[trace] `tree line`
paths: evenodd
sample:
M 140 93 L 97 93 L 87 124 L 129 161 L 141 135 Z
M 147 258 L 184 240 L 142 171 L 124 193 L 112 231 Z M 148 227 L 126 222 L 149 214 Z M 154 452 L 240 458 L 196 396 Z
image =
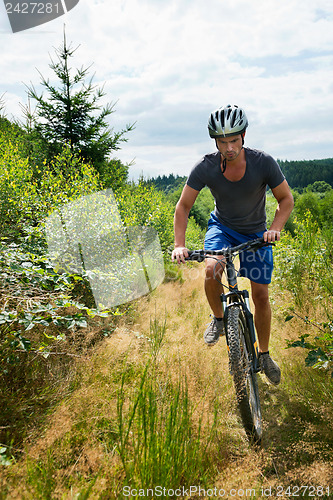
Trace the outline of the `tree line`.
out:
M 333 158 L 329 158 L 325 159 L 309 160 L 287 161 L 278 160 L 282 170 L 286 177 L 290 186 L 293 188 L 300 190 L 318 181 L 324 181 L 328 184 L 333 187 Z
M 327 190 L 327 184 L 333 187 L 333 158 L 326 158 L 328 159 L 310 160 L 298 160 L 292 161 L 284 160 L 278 160 L 281 169 L 286 177 L 291 188 L 296 189 L 299 193 L 311 185 L 314 185 L 314 191 Z M 148 181 L 158 189 L 168 193 L 176 190 L 181 185 L 185 184 L 187 177 L 171 174 L 167 175 L 159 175 L 150 179 Z M 322 189 L 320 186 L 322 183 Z

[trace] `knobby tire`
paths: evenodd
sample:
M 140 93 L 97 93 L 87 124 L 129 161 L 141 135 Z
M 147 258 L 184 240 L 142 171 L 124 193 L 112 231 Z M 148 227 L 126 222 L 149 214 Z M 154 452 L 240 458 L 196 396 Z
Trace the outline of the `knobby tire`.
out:
M 250 355 L 246 339 L 249 338 L 246 322 L 243 312 L 240 306 L 230 306 L 228 313 L 227 329 L 229 352 L 230 371 L 234 381 L 238 406 L 244 428 L 249 439 L 253 442 L 260 443 L 262 435 L 262 427 L 261 412 L 258 387 L 256 374 L 253 370 L 250 360 Z

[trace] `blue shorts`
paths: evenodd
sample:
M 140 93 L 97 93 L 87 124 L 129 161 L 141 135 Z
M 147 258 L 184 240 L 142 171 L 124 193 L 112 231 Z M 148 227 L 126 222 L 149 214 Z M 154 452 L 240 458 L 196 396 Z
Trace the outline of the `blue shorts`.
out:
M 247 251 L 241 252 L 239 256 L 240 260 L 240 266 L 238 275 L 245 277 L 256 283 L 263 284 L 270 284 L 273 270 L 273 257 L 272 246 L 260 248 L 257 252 Z M 208 229 L 205 237 L 204 250 L 219 250 L 223 248 L 237 245 L 252 239 L 261 237 L 264 233 L 264 231 L 247 235 L 241 234 L 221 224 L 216 216 L 212 211 L 211 217 L 208 223 Z

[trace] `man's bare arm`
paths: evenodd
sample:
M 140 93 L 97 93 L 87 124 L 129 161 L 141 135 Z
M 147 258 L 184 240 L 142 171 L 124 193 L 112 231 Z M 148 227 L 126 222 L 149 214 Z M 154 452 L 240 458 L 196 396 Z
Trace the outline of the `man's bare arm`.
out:
M 185 185 L 180 198 L 176 206 L 174 218 L 175 248 L 172 253 L 172 261 L 177 260 L 177 262 L 185 262 L 185 259 L 188 255 L 185 242 L 185 236 L 188 220 L 189 213 L 199 193 L 200 192 L 192 188 L 187 185 Z
M 294 204 L 293 196 L 291 192 L 288 184 L 285 179 L 282 183 L 272 190 L 274 196 L 278 202 L 278 205 L 276 210 L 274 219 L 268 231 L 264 235 L 265 241 L 271 242 L 280 239 L 280 234 L 292 211 Z

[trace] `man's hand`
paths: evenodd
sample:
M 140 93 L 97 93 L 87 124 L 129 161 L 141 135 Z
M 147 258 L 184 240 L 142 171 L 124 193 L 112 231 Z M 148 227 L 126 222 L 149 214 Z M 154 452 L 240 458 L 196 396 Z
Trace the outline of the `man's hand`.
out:
M 279 241 L 280 237 L 280 231 L 272 230 L 270 229 L 263 234 L 264 241 L 268 243 L 274 242 L 275 241 Z
M 188 249 L 185 247 L 175 247 L 175 248 L 172 253 L 172 255 L 171 257 L 173 262 L 177 261 L 178 264 L 182 263 L 181 262 L 185 263 L 185 258 L 189 257 L 188 256 Z

